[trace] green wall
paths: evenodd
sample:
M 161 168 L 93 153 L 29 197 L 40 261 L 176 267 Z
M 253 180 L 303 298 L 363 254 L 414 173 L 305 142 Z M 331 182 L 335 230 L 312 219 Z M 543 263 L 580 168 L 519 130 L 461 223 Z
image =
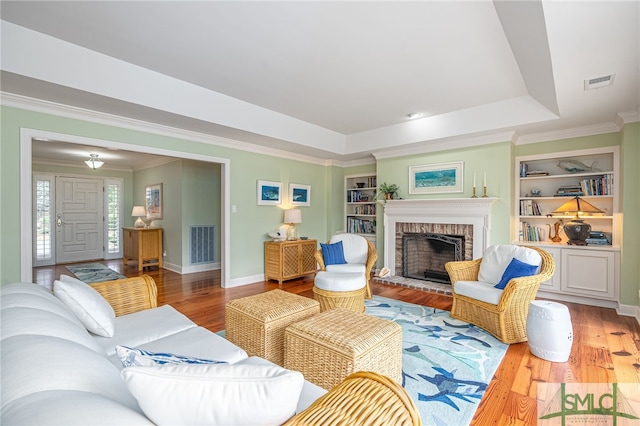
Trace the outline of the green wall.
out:
M 620 300 L 623 304 L 640 306 L 640 263 L 638 259 L 640 252 L 640 223 L 638 219 L 640 212 L 640 122 L 625 125 L 622 132 L 621 155 L 622 171 L 621 175 L 622 199 L 621 211 L 626 212 L 623 223 L 623 243 L 621 251 L 621 277 Z
M 511 241 L 510 234 L 511 201 L 513 192 L 512 153 L 513 145 L 509 142 L 504 142 L 468 148 L 464 148 L 378 160 L 377 175 L 378 184 L 385 182 L 398 184 L 400 188 L 397 197 L 405 199 L 469 198 L 472 194 L 473 182 L 473 175 L 476 174 L 477 192 L 478 197 L 482 195 L 482 183 L 485 172 L 487 177 L 487 195 L 499 199 L 492 205 L 491 228 L 488 242 L 495 244 L 507 243 Z M 455 161 L 463 161 L 463 193 L 456 193 L 431 195 L 417 194 L 409 194 L 409 167 L 445 163 Z M 385 259 L 381 249 L 384 245 L 383 220 L 383 210 L 378 208 L 377 234 L 379 257 L 378 265 L 381 265 L 380 259 Z
M 301 207 L 303 223 L 297 226 L 299 234 L 323 241 L 344 227 L 344 175 L 377 171 L 378 182 L 399 183 L 401 198 L 419 198 L 427 196 L 408 194 L 408 166 L 455 161 L 464 161 L 464 192 L 455 194 L 441 194 L 436 197 L 449 198 L 470 197 L 472 189 L 473 173 L 477 176 L 479 187 L 483 174 L 487 174 L 488 195 L 499 199 L 493 204 L 490 243 L 507 243 L 514 237 L 510 235 L 513 208 L 514 160 L 516 156 L 609 146 L 621 146 L 622 210 L 629 212 L 640 212 L 640 172 L 639 123 L 627 124 L 622 132 L 521 145 L 514 145 L 507 142 L 378 160 L 376 164 L 348 167 L 312 163 L 248 152 L 213 145 L 204 141 L 193 141 L 7 107 L 1 108 L 0 180 L 0 284 L 20 280 L 20 157 L 20 128 L 35 129 L 132 145 L 132 150 L 149 147 L 230 160 L 230 199 L 237 212 L 231 213 L 230 248 L 231 279 L 263 275 L 263 242 L 268 239 L 267 233 L 276 229 L 282 224 L 284 208 L 288 208 L 288 183 L 311 184 L 311 207 Z M 184 227 L 197 217 L 185 217 L 184 205 L 197 207 L 200 193 L 209 193 L 209 188 L 197 178 L 202 172 L 185 160 L 164 166 L 160 169 L 138 172 L 133 177 L 125 176 L 125 205 L 141 202 L 145 184 L 163 182 L 165 217 L 176 215 L 177 224 L 162 222 L 168 238 L 184 238 Z M 638 305 L 638 290 L 640 286 L 640 269 L 638 259 L 640 230 L 634 215 L 627 214 L 623 221 L 621 288 L 620 302 L 629 305 Z M 256 200 L 256 180 L 283 182 L 284 202 L 281 207 L 258 206 Z M 168 259 L 181 264 L 188 255 L 181 248 L 179 253 L 168 253 Z M 211 174 L 211 198 L 219 200 L 219 184 Z M 378 209 L 378 248 L 382 248 L 382 209 Z M 36 167 L 41 171 L 56 171 L 52 169 Z M 206 208 L 220 210 L 214 205 Z M 194 185 L 194 193 L 187 190 Z
M 230 203 L 236 206 L 237 212 L 231 213 L 230 270 L 231 279 L 255 276 L 264 273 L 263 242 L 268 239 L 267 233 L 277 229 L 283 222 L 283 209 L 288 207 L 288 183 L 306 184 L 311 186 L 311 207 L 301 207 L 303 223 L 298 226 L 299 234 L 323 241 L 329 233 L 327 227 L 328 202 L 325 195 L 334 183 L 330 180 L 324 165 L 270 156 L 217 146 L 207 143 L 154 134 L 2 106 L 1 111 L 0 178 L 1 200 L 0 213 L 0 283 L 4 284 L 20 280 L 20 214 L 20 127 L 132 145 L 132 150 L 148 147 L 230 160 Z M 268 180 L 283 182 L 284 202 L 282 206 L 257 206 L 256 180 Z M 172 202 L 164 206 L 166 214 L 181 204 Z M 174 189 L 170 184 L 165 193 L 180 193 L 182 188 Z M 173 230 L 173 224 L 167 232 L 169 238 L 180 231 Z M 141 189 L 134 184 L 133 194 L 140 194 Z M 151 183 L 159 183 L 158 177 L 149 177 Z M 182 259 L 182 252 L 175 256 L 170 259 Z

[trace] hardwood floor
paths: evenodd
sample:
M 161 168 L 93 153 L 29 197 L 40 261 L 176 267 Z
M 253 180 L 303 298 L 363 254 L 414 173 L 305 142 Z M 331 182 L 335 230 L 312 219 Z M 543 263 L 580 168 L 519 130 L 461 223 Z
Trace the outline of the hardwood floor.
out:
M 634 318 L 618 316 L 616 310 L 569 303 L 564 303 L 569 307 L 574 331 L 574 340 L 570 360 L 565 363 L 552 363 L 533 356 L 526 343 L 511 344 L 487 390 L 472 422 L 473 425 L 526 425 L 537 424 L 536 392 L 538 383 L 581 382 L 640 383 L 640 328 Z M 159 305 L 170 304 L 198 324 L 215 332 L 224 329 L 224 305 L 230 300 L 278 288 L 277 282 L 261 282 L 236 288 L 222 289 L 218 272 L 207 272 L 182 275 L 154 267 L 143 271 L 155 279 L 158 289 Z M 373 294 L 450 311 L 451 297 L 417 290 L 373 283 Z M 312 298 L 313 276 L 283 282 L 283 290 Z M 63 265 L 48 267 L 34 268 L 34 280 L 39 283 L 51 282 L 62 274 L 70 274 Z M 123 265 L 121 259 L 101 262 L 128 277 L 140 275 L 136 267 Z

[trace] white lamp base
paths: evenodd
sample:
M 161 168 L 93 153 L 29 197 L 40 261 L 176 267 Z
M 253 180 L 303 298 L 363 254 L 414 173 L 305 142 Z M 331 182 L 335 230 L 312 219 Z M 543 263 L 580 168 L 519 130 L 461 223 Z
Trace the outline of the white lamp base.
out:
M 139 218 L 135 221 L 134 226 L 136 228 L 143 228 L 145 227 L 145 223 L 144 222 L 141 218 L 142 217 L 137 217 Z
M 288 229 L 287 232 L 287 240 L 298 240 L 297 229 L 296 231 L 295 225 L 291 224 L 290 224 Z

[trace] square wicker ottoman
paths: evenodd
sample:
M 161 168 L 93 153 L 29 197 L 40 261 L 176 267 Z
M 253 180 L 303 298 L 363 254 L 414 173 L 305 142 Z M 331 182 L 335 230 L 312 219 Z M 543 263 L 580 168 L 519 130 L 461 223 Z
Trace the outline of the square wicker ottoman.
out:
M 290 325 L 285 332 L 285 368 L 299 371 L 304 374 L 305 379 L 328 390 L 339 383 L 352 373 L 359 371 L 372 371 L 387 376 L 398 383 L 402 384 L 402 330 L 400 325 L 392 321 L 383 319 L 341 308 L 335 308 Z
M 245 350 L 249 356 L 258 356 L 282 366 L 284 365 L 284 330 L 289 325 L 320 312 L 319 303 L 312 299 L 276 289 L 271 291 L 230 301 L 226 304 L 225 315 L 225 327 L 226 339 Z

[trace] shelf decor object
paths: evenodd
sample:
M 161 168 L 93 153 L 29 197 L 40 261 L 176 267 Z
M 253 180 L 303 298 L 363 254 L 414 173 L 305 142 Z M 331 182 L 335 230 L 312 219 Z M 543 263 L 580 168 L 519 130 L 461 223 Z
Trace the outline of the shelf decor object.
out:
M 604 213 L 604 212 L 581 198 L 577 196 L 561 206 L 553 212 L 553 214 L 568 213 L 576 214 L 575 216 L 569 223 L 565 224 L 563 228 L 569 240 L 568 245 L 586 245 L 586 240 L 589 236 L 591 229 L 591 225 L 584 223 L 583 219 L 578 215 L 581 213 Z

